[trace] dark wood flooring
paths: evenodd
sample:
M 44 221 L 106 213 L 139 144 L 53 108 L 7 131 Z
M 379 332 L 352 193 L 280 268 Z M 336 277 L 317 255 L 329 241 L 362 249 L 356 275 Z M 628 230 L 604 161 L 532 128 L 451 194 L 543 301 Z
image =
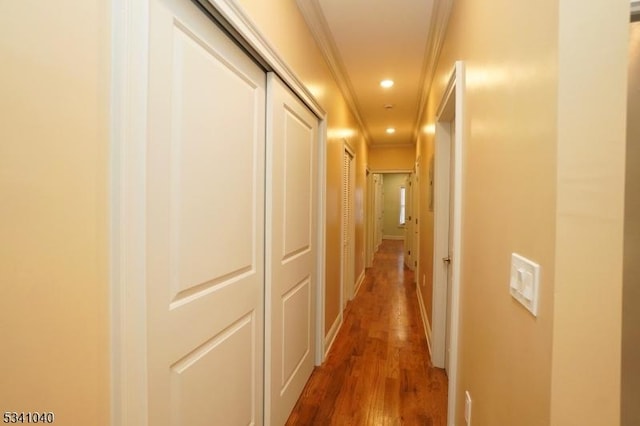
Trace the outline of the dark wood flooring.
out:
M 288 420 L 287 425 L 411 425 L 446 426 L 447 380 L 444 370 L 432 367 L 420 314 L 412 272 L 404 267 L 402 241 L 384 240 L 374 260 L 373 267 L 368 270 L 363 284 L 353 301 L 347 306 L 343 325 L 324 364 L 316 368 Z

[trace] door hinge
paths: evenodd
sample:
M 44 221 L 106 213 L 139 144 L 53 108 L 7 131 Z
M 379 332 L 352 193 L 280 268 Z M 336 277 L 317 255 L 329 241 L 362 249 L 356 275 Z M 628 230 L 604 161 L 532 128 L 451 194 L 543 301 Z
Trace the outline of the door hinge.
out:
M 414 261 L 414 266 L 417 267 L 417 261 Z
M 409 255 L 411 255 L 411 251 L 409 249 L 408 254 Z
M 415 221 L 416 225 L 418 225 L 418 218 L 416 218 Z

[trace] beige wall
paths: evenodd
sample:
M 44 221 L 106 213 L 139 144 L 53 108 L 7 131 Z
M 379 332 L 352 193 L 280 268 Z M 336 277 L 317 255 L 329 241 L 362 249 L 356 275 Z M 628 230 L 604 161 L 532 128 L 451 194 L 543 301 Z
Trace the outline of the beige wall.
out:
M 435 123 L 435 113 L 456 60 L 465 60 L 467 72 L 464 169 L 461 302 L 457 407 L 458 424 L 463 424 L 463 394 L 468 389 L 473 399 L 473 425 L 548 425 L 550 417 L 551 358 L 555 191 L 556 72 L 557 4 L 548 1 L 536 4 L 535 8 L 507 0 L 462 0 L 455 2 L 444 47 L 439 62 L 422 127 Z M 515 251 L 541 264 L 543 278 L 539 315 L 535 318 L 509 295 L 510 255 Z M 433 224 L 424 216 L 421 231 L 420 270 L 428 282 L 422 292 L 426 306 L 430 306 Z M 427 193 L 429 160 L 433 152 L 433 134 L 422 133 L 419 140 L 418 153 L 421 159 L 421 189 Z M 428 197 L 422 197 L 420 212 L 428 212 Z M 534 31 L 522 31 L 524 21 Z
M 399 205 L 400 199 L 400 187 L 406 185 L 408 175 L 399 173 L 388 173 L 383 175 L 384 206 L 383 221 L 383 237 L 404 237 L 405 231 L 404 227 L 399 226 L 399 215 L 400 209 Z
M 433 242 L 434 236 L 434 212 L 429 209 L 431 193 L 433 189 L 430 183 L 430 176 L 433 176 L 430 169 L 435 166 L 431 161 L 434 155 L 434 151 L 433 134 L 419 134 L 418 142 L 416 145 L 416 157 L 419 165 L 420 177 L 418 183 L 418 187 L 420 196 L 419 201 L 420 206 L 419 213 L 421 223 L 420 226 L 419 242 L 420 246 L 419 267 L 419 271 L 420 277 L 416 277 L 419 291 L 418 296 L 422 298 L 426 313 L 428 323 L 431 329 L 433 321 L 433 264 L 434 246 Z M 429 105 L 434 108 L 434 98 L 432 93 Z
M 640 424 L 640 370 L 640 279 L 640 232 L 640 119 L 640 49 L 640 22 L 635 22 L 631 26 L 629 57 L 629 72 L 627 122 L 626 180 L 625 199 L 624 264 L 622 359 L 622 426 L 631 426 Z
M 382 148 L 369 148 L 368 167 L 375 172 L 407 170 L 411 170 L 414 168 L 415 160 L 415 148 L 411 147 L 400 147 L 396 148 L 392 147 L 386 147 Z
M 458 424 L 463 424 L 463 391 L 469 390 L 473 398 L 473 424 L 563 425 L 570 424 L 592 425 L 617 424 L 618 418 L 612 403 L 619 393 L 619 342 L 619 323 L 615 318 L 620 315 L 621 187 L 622 98 L 618 79 L 613 85 L 605 78 L 621 77 L 620 37 L 624 27 L 621 2 L 614 7 L 606 0 L 589 3 L 546 1 L 536 3 L 536 7 L 507 0 L 456 0 L 421 128 L 434 123 L 436 109 L 456 59 L 466 61 L 465 145 L 463 175 L 461 306 L 457 408 Z M 536 319 L 508 294 L 510 253 L 517 252 L 538 262 L 542 266 L 539 313 Z M 426 305 L 430 307 L 433 231 L 430 215 L 422 218 L 420 270 L 428 283 L 422 290 Z M 421 192 L 427 192 L 428 161 L 433 151 L 433 134 L 421 134 L 416 151 L 421 160 Z M 422 197 L 421 212 L 428 212 L 428 197 Z M 594 258 L 597 246 L 608 254 Z M 595 115 L 605 109 L 609 122 Z
M 340 262 L 341 178 L 343 134 L 350 134 L 347 141 L 355 149 L 357 170 L 356 181 L 356 278 L 364 265 L 364 214 L 362 210 L 364 205 L 365 169 L 368 160 L 365 141 L 355 119 L 349 110 L 321 54 L 296 5 L 295 0 L 274 0 L 267 2 L 260 0 L 240 0 L 240 3 L 262 33 L 299 78 L 315 96 L 327 113 L 329 138 L 327 142 L 326 276 L 325 329 L 327 332 L 338 317 L 340 310 Z
M 107 203 L 109 36 L 109 2 L 90 0 L 78 2 L 47 2 L 24 0 L 0 2 L 0 82 L 0 242 L 0 284 L 2 291 L 2 308 L 0 312 L 0 363 L 3 367 L 0 382 L 0 411 L 54 411 L 57 425 L 106 425 L 109 421 L 109 392 L 108 259 L 107 255 L 108 207 Z
M 629 2 L 563 0 L 559 2 L 558 111 L 556 236 L 551 405 L 551 424 L 613 425 L 620 423 L 620 367 L 624 181 L 626 133 L 626 110 Z

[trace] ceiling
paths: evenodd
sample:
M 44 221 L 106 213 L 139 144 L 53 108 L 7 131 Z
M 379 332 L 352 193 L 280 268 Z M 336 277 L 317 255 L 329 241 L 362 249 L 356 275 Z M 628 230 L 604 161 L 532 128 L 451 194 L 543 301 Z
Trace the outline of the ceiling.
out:
M 370 146 L 374 147 L 393 146 L 410 146 L 415 143 L 419 129 L 419 119 L 425 105 L 434 67 L 452 0 L 297 0 L 298 5 L 336 78 L 348 104 L 363 128 Z M 380 81 L 391 78 L 395 84 L 390 88 L 381 88 Z M 391 126 L 396 132 L 390 135 L 386 130 Z

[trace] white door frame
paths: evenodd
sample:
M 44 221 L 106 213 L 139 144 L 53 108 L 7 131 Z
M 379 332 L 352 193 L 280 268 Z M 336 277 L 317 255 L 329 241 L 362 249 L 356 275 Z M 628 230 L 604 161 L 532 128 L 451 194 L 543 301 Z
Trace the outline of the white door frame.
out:
M 111 0 L 112 29 L 112 59 L 110 105 L 111 118 L 110 167 L 110 268 L 111 346 L 111 424 L 125 426 L 148 425 L 147 406 L 146 277 L 146 164 L 148 88 L 149 14 L 150 0 Z M 315 359 L 317 366 L 323 362 L 325 265 L 326 147 L 326 113 L 309 91 L 254 25 L 235 0 L 198 0 L 219 20 L 224 20 L 224 26 L 241 39 L 241 43 L 256 55 L 256 60 L 268 71 L 273 71 L 283 80 L 319 119 L 318 166 L 318 201 L 317 247 L 316 348 Z
M 455 65 L 437 111 L 435 141 L 434 208 L 433 302 L 432 360 L 435 366 L 444 368 L 446 347 L 445 343 L 447 314 L 450 320 L 450 342 L 448 412 L 448 425 L 455 425 L 457 385 L 459 314 L 461 271 L 462 181 L 464 138 L 464 121 L 465 69 L 463 61 L 457 61 Z M 451 310 L 447 313 L 447 268 L 443 261 L 451 252 Z M 448 173 L 451 163 L 454 168 L 454 177 L 453 194 L 450 193 Z M 450 195 L 453 203 L 453 225 L 449 226 L 449 205 Z M 451 140 L 450 125 L 455 122 L 455 140 Z M 450 163 L 449 153 L 452 142 L 454 146 L 454 157 Z M 450 228 L 452 233 L 453 247 L 448 247 Z

